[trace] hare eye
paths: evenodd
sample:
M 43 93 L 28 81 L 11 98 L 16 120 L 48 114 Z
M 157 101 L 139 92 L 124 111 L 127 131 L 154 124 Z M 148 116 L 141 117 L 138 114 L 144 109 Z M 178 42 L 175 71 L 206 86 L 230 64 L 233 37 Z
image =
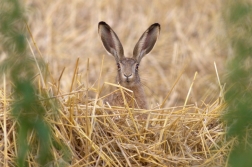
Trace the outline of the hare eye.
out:
M 119 63 L 117 63 L 118 72 L 119 71 L 120 71 L 121 68 Z
M 136 71 L 138 71 L 139 65 L 140 64 L 136 64 Z

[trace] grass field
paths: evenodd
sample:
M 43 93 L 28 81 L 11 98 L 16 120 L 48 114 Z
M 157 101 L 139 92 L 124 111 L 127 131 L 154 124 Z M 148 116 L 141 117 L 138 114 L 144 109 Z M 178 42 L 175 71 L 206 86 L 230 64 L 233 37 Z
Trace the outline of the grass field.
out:
M 59 160 L 50 165 L 77 166 L 225 166 L 228 153 L 233 141 L 225 142 L 225 125 L 219 121 L 224 107 L 223 102 L 223 76 L 228 56 L 228 48 L 225 44 L 225 31 L 222 18 L 222 2 L 217 0 L 208 1 L 196 0 L 192 1 L 180 0 L 174 1 L 170 0 L 158 1 L 143 0 L 137 1 L 132 0 L 124 1 L 114 0 L 94 1 L 72 0 L 74 1 L 58 0 L 53 1 L 25 0 L 24 4 L 28 25 L 32 34 L 29 38 L 29 42 L 37 60 L 45 60 L 48 71 L 43 77 L 38 73 L 34 81 L 42 91 L 46 91 L 50 97 L 58 100 L 58 121 L 51 117 L 52 111 L 47 108 L 46 120 L 51 126 L 55 140 L 63 141 L 71 151 L 71 160 L 67 161 L 57 149 L 52 149 L 54 158 Z M 104 82 L 115 83 L 116 65 L 113 57 L 108 55 L 103 47 L 98 35 L 98 21 L 106 21 L 118 35 L 124 47 L 126 56 L 132 56 L 133 48 L 144 31 L 153 23 L 159 23 L 161 27 L 161 32 L 157 43 L 152 52 L 143 59 L 139 68 L 140 74 L 151 110 L 147 111 L 133 111 L 150 113 L 150 119 L 138 122 L 131 117 L 131 110 L 120 108 L 110 117 L 99 98 L 115 89 Z M 12 121 L 7 117 L 7 130 L 9 134 L 8 160 L 11 167 L 16 153 L 15 136 L 15 131 L 12 127 Z M 32 149 L 28 161 L 31 166 L 36 166 L 35 159 L 36 149 Z M 6 57 L 0 47 L 1 61 Z M 0 160 L 7 158 L 3 151 L 0 155 Z M 8 97 L 11 102 L 11 94 L 7 92 Z M 1 121 L 6 121 L 2 114 Z M 32 144 L 32 134 L 29 140 Z M 120 119 L 114 115 L 121 115 Z M 42 68 L 42 73 L 47 70 Z

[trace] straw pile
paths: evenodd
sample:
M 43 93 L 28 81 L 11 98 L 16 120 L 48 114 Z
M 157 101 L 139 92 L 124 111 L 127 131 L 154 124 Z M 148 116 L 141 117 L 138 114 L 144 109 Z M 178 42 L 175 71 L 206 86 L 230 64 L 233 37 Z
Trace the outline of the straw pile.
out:
M 217 99 L 215 102 L 201 106 L 191 105 L 179 106 L 167 108 L 156 108 L 148 111 L 118 107 L 109 107 L 103 106 L 99 99 L 90 99 L 86 96 L 88 91 L 83 86 L 72 94 L 52 96 L 52 100 L 56 99 L 58 103 L 58 113 L 56 117 L 54 112 L 49 108 L 47 112 L 46 119 L 51 126 L 56 141 L 63 141 L 71 152 L 72 156 L 70 162 L 65 162 L 62 156 L 62 153 L 57 150 L 53 150 L 53 154 L 58 161 L 50 164 L 54 166 L 58 164 L 65 166 L 95 166 L 195 166 L 223 166 L 226 162 L 226 158 L 231 146 L 232 142 L 225 143 L 224 125 L 220 121 L 220 115 L 225 106 L 221 102 L 222 98 Z M 15 138 L 15 122 L 11 121 L 9 114 L 9 107 L 1 116 L 1 122 L 2 130 L 2 134 L 7 134 L 8 138 L 1 138 L 9 143 L 8 152 L 9 161 L 14 159 L 16 151 Z M 148 119 L 144 120 L 134 119 L 140 113 L 148 113 Z M 7 102 L 11 101 L 10 96 L 2 96 L 2 99 Z M 35 159 L 31 155 L 29 162 L 33 167 Z M 52 86 L 48 85 L 48 93 L 52 90 L 57 91 Z M 35 134 L 31 134 L 30 143 Z M 99 92 L 99 90 L 92 88 L 92 91 Z M 2 151 L 1 158 L 5 157 Z M 73 82 L 79 82 L 76 78 Z M 36 148 L 31 149 L 36 151 Z M 1 92 L 2 95 L 6 94 Z
M 70 161 L 65 161 L 62 153 L 55 149 L 52 150 L 54 157 L 58 161 L 48 165 L 77 166 L 224 166 L 233 141 L 226 142 L 225 137 L 225 126 L 221 121 L 221 115 L 225 107 L 223 100 L 223 89 L 221 80 L 218 76 L 224 69 L 223 65 L 226 58 L 225 50 L 219 46 L 222 31 L 220 22 L 221 6 L 220 2 L 216 0 L 210 2 L 197 0 L 192 2 L 186 1 L 118 1 L 114 0 L 98 1 L 86 1 L 76 0 L 69 3 L 64 0 L 52 1 L 34 1 L 26 0 L 28 22 L 32 35 L 30 41 L 34 40 L 37 45 L 31 45 L 31 51 L 37 59 L 42 58 L 48 65 L 48 71 L 47 76 L 38 75 L 34 77 L 34 81 L 38 86 L 38 93 L 47 111 L 46 120 L 51 126 L 55 141 L 61 141 L 66 144 L 71 155 Z M 115 30 L 124 46 L 127 55 L 131 55 L 134 46 L 139 37 L 150 24 L 158 21 L 161 25 L 161 34 L 153 51 L 143 59 L 140 69 L 140 73 L 151 110 L 140 110 L 128 108 L 104 106 L 101 99 L 115 88 L 113 84 L 116 67 L 113 58 L 106 55 L 97 35 L 97 23 L 102 20 L 106 21 Z M 0 162 L 8 161 L 11 167 L 17 152 L 15 128 L 16 124 L 10 117 L 10 105 L 13 99 L 9 90 L 9 82 L 4 80 L 0 94 L 1 98 L 0 107 L 2 111 L 0 118 L 1 145 Z M 51 100 L 57 102 L 57 113 L 47 106 L 47 102 Z M 29 154 L 28 162 L 30 166 L 36 166 L 36 158 Z M 148 113 L 148 119 L 144 120 L 134 119 L 140 113 Z M 28 141 L 32 142 L 34 135 L 32 133 Z M 49 96 L 44 98 L 44 93 Z M 217 67 L 213 66 L 216 61 Z

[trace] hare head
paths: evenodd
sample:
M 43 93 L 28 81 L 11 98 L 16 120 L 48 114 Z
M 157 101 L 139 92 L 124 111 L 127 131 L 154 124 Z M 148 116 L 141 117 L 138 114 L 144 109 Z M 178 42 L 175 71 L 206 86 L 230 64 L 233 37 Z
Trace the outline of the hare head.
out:
M 117 35 L 116 34 L 109 25 L 104 22 L 99 22 L 98 27 L 98 32 L 101 38 L 101 40 L 105 48 L 110 55 L 114 56 L 115 60 L 117 64 L 117 82 L 121 85 L 127 88 L 130 88 L 141 85 L 140 78 L 138 73 L 138 69 L 142 58 L 151 51 L 155 44 L 157 40 L 160 30 L 160 25 L 157 23 L 151 25 L 143 34 L 140 38 L 135 47 L 133 51 L 133 55 L 130 59 L 124 56 L 124 51 L 121 43 Z

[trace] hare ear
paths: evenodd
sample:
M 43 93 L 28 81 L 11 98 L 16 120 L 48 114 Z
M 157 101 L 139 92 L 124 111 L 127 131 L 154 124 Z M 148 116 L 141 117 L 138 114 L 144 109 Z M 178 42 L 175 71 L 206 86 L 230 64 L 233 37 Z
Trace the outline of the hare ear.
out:
M 101 38 L 101 40 L 105 48 L 110 54 L 114 56 L 117 62 L 124 57 L 124 51 L 120 41 L 117 35 L 116 34 L 109 25 L 102 21 L 98 23 L 98 32 Z
M 155 44 L 157 40 L 158 36 L 160 32 L 160 24 L 156 23 L 154 24 L 152 24 L 143 34 L 140 38 L 135 47 L 133 53 L 133 58 L 135 58 L 140 64 L 141 59 L 147 54 L 151 51 Z

